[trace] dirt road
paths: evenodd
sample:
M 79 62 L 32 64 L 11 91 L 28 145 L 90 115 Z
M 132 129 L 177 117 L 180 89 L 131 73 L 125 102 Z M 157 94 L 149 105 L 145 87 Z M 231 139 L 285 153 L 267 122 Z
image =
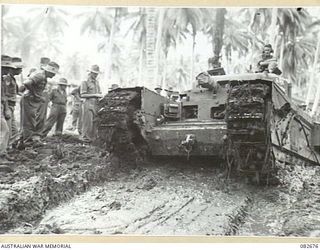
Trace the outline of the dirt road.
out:
M 92 146 L 82 144 L 73 137 L 66 137 L 59 140 L 50 138 L 46 147 L 39 149 L 33 149 L 38 155 L 27 157 L 28 151 L 16 154 L 23 159 L 12 172 L 4 173 L 1 186 L 0 219 L 4 226 L 2 233 L 13 234 L 53 234 L 154 235 L 213 235 L 274 236 L 317 236 L 320 231 L 320 194 L 319 190 L 320 180 L 319 170 L 299 166 L 290 178 L 290 184 L 282 187 L 264 187 L 246 184 L 243 179 L 236 177 L 226 180 L 223 168 L 213 160 L 202 161 L 170 160 L 159 159 L 129 167 L 110 163 L 103 151 Z M 57 145 L 64 141 L 64 156 L 58 157 Z M 48 158 L 53 149 L 55 157 Z

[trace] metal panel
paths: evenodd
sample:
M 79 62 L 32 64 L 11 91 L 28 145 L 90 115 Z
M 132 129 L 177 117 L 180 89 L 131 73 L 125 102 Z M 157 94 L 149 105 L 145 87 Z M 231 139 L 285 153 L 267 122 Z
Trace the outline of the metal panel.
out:
M 141 88 L 141 98 L 142 100 L 141 109 L 145 116 L 147 125 L 146 130 L 148 131 L 154 126 L 156 119 L 160 114 L 160 108 L 161 104 L 169 102 L 168 98 L 162 96 L 156 93 L 145 88 Z
M 190 155 L 215 156 L 222 154 L 223 146 L 223 138 L 226 133 L 226 124 L 223 122 L 219 122 L 211 123 L 213 122 L 201 123 L 182 123 L 178 124 L 178 123 L 168 125 L 160 126 L 153 128 L 152 132 L 149 137 L 150 147 L 152 151 L 152 155 L 170 155 L 181 156 L 186 155 L 186 152 L 179 146 L 182 140 L 184 140 L 187 134 L 194 134 L 196 139 L 196 143 Z

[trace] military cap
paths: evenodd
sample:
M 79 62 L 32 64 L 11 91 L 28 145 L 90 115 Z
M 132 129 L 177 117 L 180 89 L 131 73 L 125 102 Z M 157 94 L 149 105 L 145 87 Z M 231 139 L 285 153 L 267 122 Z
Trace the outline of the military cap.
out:
M 95 73 L 100 74 L 101 73 L 98 65 L 92 65 L 90 69 L 90 70 L 87 71 Z
M 173 88 L 171 87 L 167 88 L 169 89 L 165 89 L 165 91 L 172 93 L 173 92 Z
M 109 90 L 113 90 L 114 89 L 119 88 L 119 85 L 117 84 L 112 84 L 110 88 L 109 89 Z
M 5 55 L 1 55 L 1 67 L 7 67 L 14 68 L 14 66 L 12 64 L 12 58 L 9 56 Z
M 68 86 L 69 85 L 67 79 L 65 78 L 60 78 L 58 82 L 56 83 L 59 85 L 63 85 Z
M 19 57 L 12 57 L 12 62 L 13 66 L 17 69 L 22 69 L 24 66 L 22 62 L 22 59 Z
M 44 65 L 43 66 L 47 65 L 50 61 L 50 59 L 46 57 L 41 57 L 40 60 L 40 65 Z
M 56 74 L 60 73 L 59 72 L 59 68 L 60 68 L 58 64 L 56 62 L 52 62 L 52 61 L 48 63 L 49 64 L 45 66 L 44 65 L 43 70 Z

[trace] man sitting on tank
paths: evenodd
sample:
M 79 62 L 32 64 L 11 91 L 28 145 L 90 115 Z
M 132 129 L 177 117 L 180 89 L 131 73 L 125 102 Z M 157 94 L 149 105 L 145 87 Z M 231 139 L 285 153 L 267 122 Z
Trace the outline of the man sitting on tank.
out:
M 258 68 L 257 72 L 262 72 L 273 73 L 279 75 L 282 73 L 280 69 L 278 68 L 278 64 L 276 58 L 273 57 L 273 50 L 271 44 L 266 44 L 263 49 L 261 58 L 262 58 L 258 63 L 257 68 Z

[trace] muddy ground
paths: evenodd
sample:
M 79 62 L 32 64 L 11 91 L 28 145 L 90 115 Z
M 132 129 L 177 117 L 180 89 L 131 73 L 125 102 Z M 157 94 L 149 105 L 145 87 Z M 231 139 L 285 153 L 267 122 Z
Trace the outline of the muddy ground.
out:
M 59 137 L 47 137 L 45 146 L 12 152 L 16 162 L 11 166 L 0 166 L 0 234 L 92 234 L 115 235 L 209 235 L 274 236 L 320 236 L 320 168 L 296 166 L 294 171 L 289 171 L 283 186 L 259 186 L 245 183 L 244 178 L 237 176 L 226 179 L 224 170 L 216 159 L 186 161 L 185 159 L 156 159 L 129 165 L 122 164 L 119 160 L 110 158 L 108 154 L 99 148 L 79 141 L 75 135 L 70 134 Z

